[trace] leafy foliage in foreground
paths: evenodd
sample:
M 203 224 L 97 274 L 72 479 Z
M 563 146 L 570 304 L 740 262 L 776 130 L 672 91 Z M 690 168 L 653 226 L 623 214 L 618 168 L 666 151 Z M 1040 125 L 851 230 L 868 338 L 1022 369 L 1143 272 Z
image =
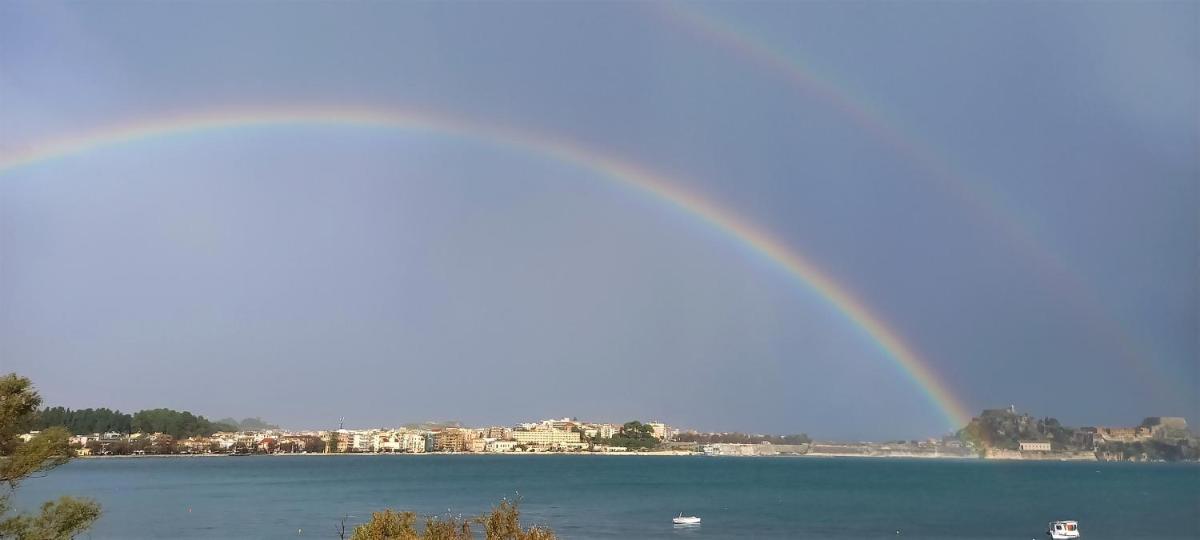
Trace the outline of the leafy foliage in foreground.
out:
M 21 514 L 0 522 L 0 538 L 10 537 L 21 540 L 44 540 L 72 538 L 90 526 L 100 515 L 100 506 L 91 501 L 62 496 L 59 500 L 46 502 L 41 506 L 40 513 L 35 515 Z
M 69 539 L 90 527 L 100 514 L 100 506 L 91 500 L 63 497 L 56 501 L 44 503 L 37 514 L 21 514 L 4 518 L 10 508 L 11 497 L 23 480 L 33 475 L 45 472 L 69 461 L 73 454 L 69 446 L 69 432 L 61 427 L 47 429 L 24 442 L 18 436 L 34 424 L 37 410 L 41 403 L 41 398 L 33 388 L 29 379 L 12 374 L 0 376 L 0 480 L 4 485 L 0 498 L 0 538 L 12 538 L 20 540 L 52 540 Z
M 474 538 L 472 524 L 481 527 L 487 540 L 555 540 L 556 536 L 551 530 L 535 526 L 523 529 L 520 524 L 518 503 L 503 501 L 488 514 L 474 518 L 430 517 L 424 521 L 423 530 L 418 534 L 416 526 L 418 519 L 416 514 L 408 511 L 398 512 L 390 509 L 374 513 L 370 521 L 355 528 L 351 540 L 469 540 Z

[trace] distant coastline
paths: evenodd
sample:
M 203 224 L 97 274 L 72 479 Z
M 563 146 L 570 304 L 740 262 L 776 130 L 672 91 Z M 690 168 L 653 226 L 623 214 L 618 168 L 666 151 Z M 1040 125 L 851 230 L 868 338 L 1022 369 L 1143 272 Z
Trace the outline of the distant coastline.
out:
M 255 417 L 237 423 L 255 429 L 231 429 L 232 418 L 213 423 L 199 415 L 167 409 L 144 410 L 130 415 L 106 409 L 71 410 L 59 407 L 42 409 L 38 417 L 41 430 L 61 424 L 73 433 L 69 442 L 80 457 L 141 456 L 353 455 L 410 454 L 706 456 L 755 457 L 842 457 L 1025 461 L 1200 461 L 1200 443 L 1182 417 L 1147 417 L 1140 425 L 1129 427 L 1104 426 L 1068 427 L 1050 417 L 1038 418 L 1010 407 L 1005 409 L 986 409 L 956 433 L 923 439 L 870 442 L 814 441 L 805 434 L 776 435 L 733 432 L 709 433 L 677 429 L 661 422 L 630 421 L 623 424 L 584 421 L 574 418 L 549 419 L 506 426 L 466 427 L 455 421 L 429 422 L 392 428 L 317 430 L 297 431 L 282 429 Z M 113 428 L 103 432 L 87 432 L 94 427 Z M 33 431 L 19 437 L 29 440 L 39 432 Z
M 427 452 L 415 453 L 393 452 L 329 453 L 273 453 L 253 454 L 239 457 L 253 458 L 272 457 L 363 457 L 386 456 L 390 457 L 453 456 L 625 456 L 672 457 L 705 456 L 700 452 L 672 451 L 647 451 L 645 452 Z M 75 458 L 84 460 L 103 459 L 182 458 L 231 458 L 231 454 L 217 453 L 202 453 L 188 454 L 180 453 L 178 454 L 137 454 L 115 455 L 82 455 Z M 768 457 L 766 456 L 747 456 L 751 457 Z
M 1036 462 L 1142 463 L 1173 463 L 1164 460 L 1148 461 L 1112 461 L 1083 457 L 1044 456 L 1038 457 L 983 457 L 967 455 L 887 454 L 822 453 L 769 455 L 733 455 L 709 456 L 699 452 L 652 452 L 605 453 L 595 452 L 532 452 L 516 453 L 512 452 L 374 453 L 293 453 L 259 454 L 245 457 L 264 458 L 317 457 L 409 457 L 420 459 L 420 457 L 453 456 L 462 457 L 505 456 L 518 457 L 522 456 L 627 457 L 681 457 L 704 458 L 756 459 L 811 459 L 815 458 L 881 460 L 891 459 L 925 461 Z M 146 454 L 137 455 L 77 456 L 81 460 L 98 460 L 196 458 L 228 458 L 229 454 Z M 1195 461 L 1183 461 L 1178 463 L 1200 463 Z
M 244 457 L 263 458 L 316 457 L 394 457 L 398 458 L 409 457 L 418 458 L 422 457 L 451 456 L 461 457 L 502 456 L 518 457 L 523 456 L 624 457 L 685 457 L 708 458 L 757 459 L 853 458 L 870 460 L 891 459 L 930 461 L 1053 462 L 1107 462 L 1096 458 L 1051 456 L 1032 457 L 982 457 L 970 455 L 886 454 L 822 453 L 765 455 L 731 455 L 709 456 L 701 452 L 663 451 L 605 453 L 597 452 L 465 452 L 395 453 L 292 453 L 258 454 Z M 147 454 L 141 455 L 78 456 L 82 460 L 161 459 L 182 458 L 228 458 L 229 454 Z M 1114 463 L 1168 463 L 1165 461 L 1131 462 Z M 1183 463 L 1197 463 L 1189 461 Z
M 277 457 L 380 457 L 463 456 L 538 456 L 671 457 L 762 458 L 830 458 L 893 459 L 1008 462 L 1016 461 L 1047 462 L 1130 462 L 1100 459 L 1093 453 L 1060 454 L 1056 453 L 1021 454 L 1016 452 L 994 453 L 989 455 L 906 452 L 816 452 L 788 454 L 725 454 L 713 455 L 695 451 L 669 450 L 632 452 L 558 452 L 552 451 L 518 452 L 426 452 L 415 453 L 395 452 L 311 453 L 265 453 L 242 456 L 233 456 L 223 453 L 92 455 L 77 456 L 77 459 L 90 460 L 182 458 Z M 1163 463 L 1167 460 L 1143 460 L 1135 463 Z

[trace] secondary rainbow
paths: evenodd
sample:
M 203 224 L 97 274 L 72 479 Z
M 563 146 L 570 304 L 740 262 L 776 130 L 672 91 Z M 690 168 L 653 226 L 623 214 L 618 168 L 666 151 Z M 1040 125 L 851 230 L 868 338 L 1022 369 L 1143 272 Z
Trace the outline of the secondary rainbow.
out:
M 916 166 L 928 179 L 956 197 L 972 210 L 971 215 L 983 220 L 998 231 L 1041 272 L 1051 292 L 1065 297 L 1074 304 L 1099 335 L 1110 336 L 1120 355 L 1141 381 L 1172 383 L 1160 373 L 1155 373 L 1149 346 L 1120 323 L 1094 288 L 1089 286 L 1058 252 L 1047 247 L 1033 225 L 1035 220 L 1023 215 L 1005 196 L 981 182 L 974 181 L 953 165 L 951 159 L 904 129 L 877 105 L 851 91 L 792 52 L 784 52 L 747 28 L 743 28 L 708 12 L 698 3 L 669 1 L 652 4 L 654 12 L 673 25 L 694 32 L 707 42 L 732 53 L 740 60 L 782 79 L 789 85 L 837 110 L 855 125 Z M 1188 396 L 1188 389 L 1180 387 L 1172 391 Z
M 794 88 L 832 107 L 860 129 L 882 143 L 913 164 L 931 180 L 980 211 L 974 213 L 1005 233 L 1010 240 L 1042 259 L 1054 273 L 1066 272 L 1066 266 L 1057 254 L 1040 246 L 1029 228 L 1002 195 L 979 182 L 974 182 L 957 172 L 946 156 L 921 143 L 919 138 L 903 130 L 871 101 L 857 96 L 831 77 L 814 69 L 812 63 L 794 58 L 753 33 L 704 11 L 695 3 L 663 2 L 654 4 L 655 11 L 672 24 L 696 33 L 705 41 L 731 53 L 739 60 L 781 79 Z
M 347 126 L 361 128 L 385 128 L 434 133 L 484 141 L 572 164 L 682 211 L 767 260 L 816 293 L 857 328 L 919 388 L 944 419 L 947 428 L 958 429 L 971 418 L 963 404 L 939 378 L 924 359 L 862 301 L 802 255 L 755 225 L 697 194 L 682 190 L 680 184 L 642 167 L 559 138 L 488 124 L 480 124 L 449 115 L 415 111 L 369 108 L 324 107 L 227 109 L 155 118 L 37 144 L 26 152 L 0 157 L 0 176 L 25 167 L 104 148 L 175 136 L 265 126 Z

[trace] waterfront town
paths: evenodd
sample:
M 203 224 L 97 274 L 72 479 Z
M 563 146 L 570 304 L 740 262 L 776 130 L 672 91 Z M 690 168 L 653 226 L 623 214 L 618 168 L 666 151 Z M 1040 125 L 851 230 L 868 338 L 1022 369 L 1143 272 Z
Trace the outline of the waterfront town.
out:
M 649 449 L 670 451 L 670 440 L 679 432 L 660 422 L 631 422 L 621 425 L 605 423 L 587 423 L 567 418 L 505 426 L 471 428 L 454 425 L 431 425 L 397 428 L 315 430 L 294 431 L 275 428 L 215 432 L 210 435 L 173 436 L 163 432 L 113 432 L 72 435 L 70 442 L 80 456 L 189 454 L 324 454 L 435 453 L 590 452 L 623 452 Z M 30 440 L 38 431 L 34 431 L 22 436 Z M 625 446 L 613 441 L 625 441 Z
M 474 428 L 452 423 L 430 423 L 397 428 L 314 430 L 291 431 L 261 423 L 256 429 L 218 430 L 209 434 L 174 435 L 161 431 L 75 433 L 69 440 L 79 456 L 167 455 L 338 454 L 416 454 L 439 453 L 503 454 L 522 453 L 569 453 L 740 456 L 834 456 L 1012 459 L 1021 460 L 1194 461 L 1200 456 L 1200 445 L 1182 417 L 1151 417 L 1132 427 L 1098 426 L 1067 428 L 1052 418 L 1038 419 L 1010 408 L 986 410 L 958 433 L 940 438 L 878 442 L 836 442 L 812 441 L 805 435 L 772 436 L 737 433 L 707 433 L 673 428 L 665 423 L 632 421 L 622 424 L 580 421 L 574 418 L 549 419 L 504 426 Z M 34 431 L 22 436 L 28 440 L 38 432 Z M 227 424 L 212 422 L 212 426 L 231 427 Z

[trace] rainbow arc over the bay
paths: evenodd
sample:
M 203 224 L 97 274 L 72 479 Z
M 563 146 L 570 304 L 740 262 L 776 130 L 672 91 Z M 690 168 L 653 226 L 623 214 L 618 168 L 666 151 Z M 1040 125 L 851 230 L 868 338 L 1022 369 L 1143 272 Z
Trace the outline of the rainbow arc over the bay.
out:
M 380 128 L 445 135 L 484 142 L 577 166 L 681 212 L 772 263 L 796 281 L 806 286 L 869 338 L 871 343 L 920 389 L 929 403 L 935 407 L 949 429 L 957 429 L 971 419 L 966 407 L 934 371 L 933 366 L 897 333 L 884 319 L 847 288 L 837 282 L 804 255 L 747 220 L 696 193 L 683 189 L 683 184 L 638 165 L 562 138 L 472 121 L 450 115 L 427 111 L 374 108 L 296 106 L 223 109 L 157 117 L 38 143 L 23 152 L 0 156 L 0 177 L 26 167 L 102 149 L 158 139 L 251 128 L 305 126 L 329 127 Z

